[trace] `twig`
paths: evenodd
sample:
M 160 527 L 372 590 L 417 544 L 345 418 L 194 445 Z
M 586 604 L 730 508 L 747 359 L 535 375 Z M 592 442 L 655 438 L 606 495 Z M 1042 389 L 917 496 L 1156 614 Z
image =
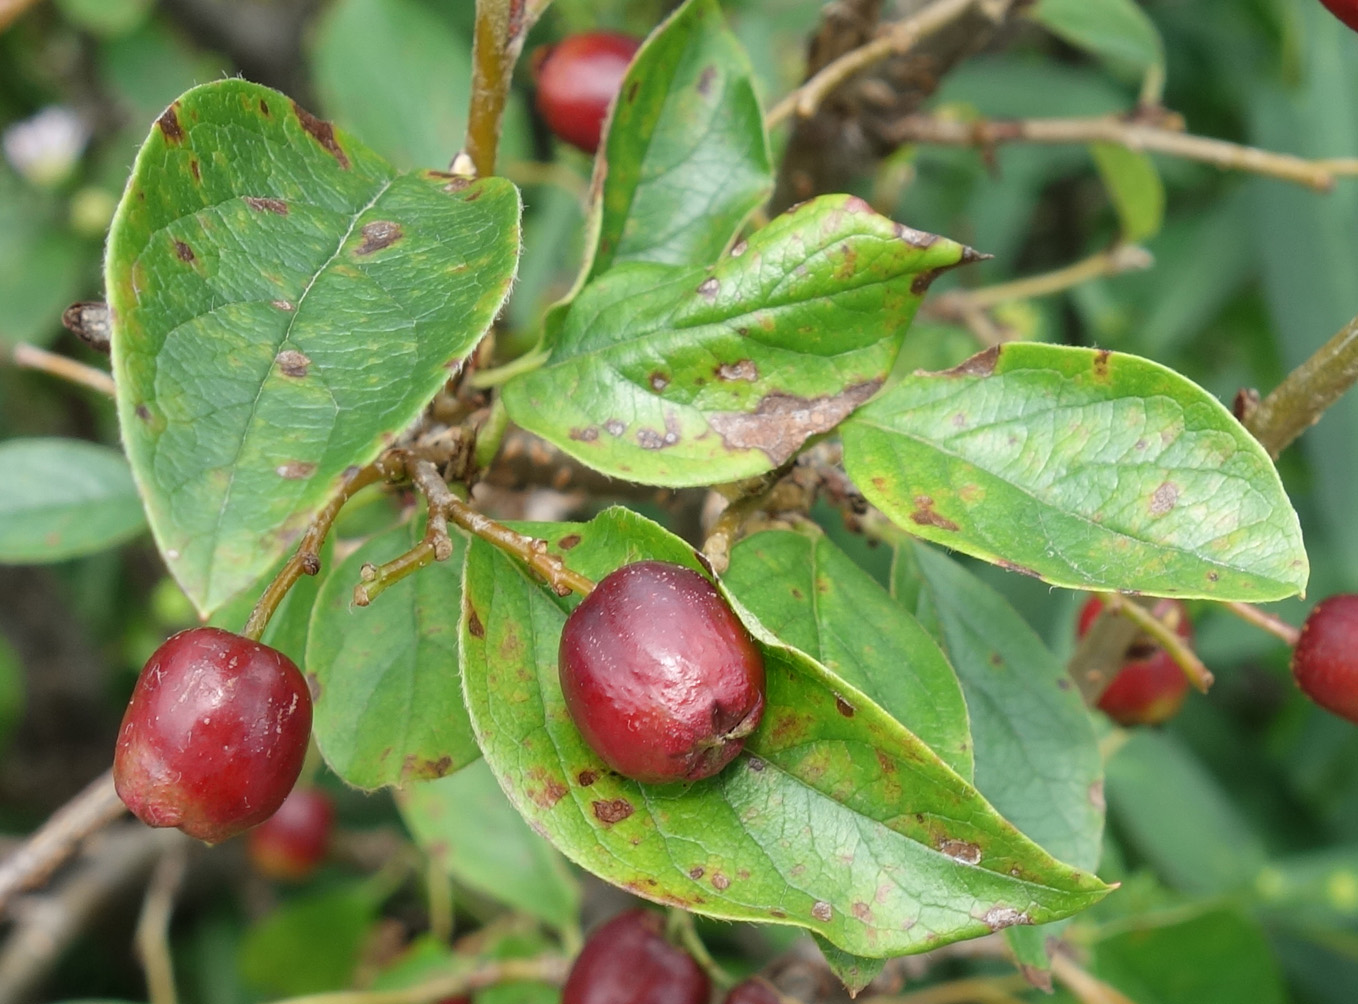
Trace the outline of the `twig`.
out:
M 1295 647 L 1300 637 L 1300 630 L 1272 614 L 1252 604 L 1241 602 L 1228 602 L 1224 604 L 1227 609 L 1242 619 L 1278 638 L 1291 647 Z
M 376 462 L 355 471 L 346 478 L 336 495 L 313 519 L 296 551 L 266 588 L 250 614 L 242 632 L 245 637 L 258 640 L 287 593 L 303 574 L 316 575 L 320 570 L 319 551 L 342 507 L 361 489 L 392 477 L 393 473 L 387 457 L 380 457 Z
M 341 991 L 301 996 L 279 1000 L 274 1004 L 425 1004 L 507 982 L 537 982 L 559 985 L 564 981 L 568 961 L 559 955 L 544 955 L 533 958 L 496 960 L 484 963 L 468 972 L 440 977 L 412 987 L 383 991 Z
M 952 290 L 935 298 L 926 305 L 932 317 L 961 317 L 969 310 L 990 310 L 999 305 L 1017 300 L 1034 298 L 1062 292 L 1089 280 L 1148 268 L 1154 263 L 1150 254 L 1138 245 L 1119 244 L 1111 248 L 1052 271 L 972 290 Z
M 803 119 L 814 115 L 826 96 L 855 74 L 891 56 L 907 52 L 920 41 L 937 32 L 978 4 L 982 0 L 937 0 L 914 16 L 890 25 L 877 37 L 830 62 L 799 87 L 784 97 L 766 116 L 766 126 L 771 129 L 795 113 Z
M 1015 974 L 1002 976 L 959 978 L 904 994 L 866 997 L 861 1004 L 1022 1004 L 1022 999 L 1009 991 L 1020 992 L 1031 988 L 1023 976 Z
M 149 1004 L 177 1004 L 173 963 L 169 946 L 169 926 L 175 898 L 182 883 L 187 864 L 187 847 L 184 841 L 177 841 L 163 853 L 152 874 L 136 929 L 135 942 L 145 971 Z
M 742 528 L 750 517 L 762 508 L 791 466 L 790 463 L 746 485 L 746 490 L 730 501 L 714 522 L 706 537 L 702 549 L 713 571 L 720 576 L 729 567 L 730 549 L 740 536 Z
M 48 876 L 75 852 L 83 840 L 122 814 L 126 809 L 116 793 L 111 770 L 99 777 L 57 811 L 15 852 L 0 865 L 0 912 L 6 908 L 16 893 L 45 881 Z
M 42 371 L 59 378 L 92 389 L 111 398 L 115 395 L 115 387 L 113 379 L 107 372 L 58 354 L 24 343 L 18 343 L 13 347 L 12 360 L 16 367 Z
M 1082 1004 L 1137 1004 L 1132 1000 L 1115 988 L 1089 973 L 1078 965 L 1073 959 L 1061 952 L 1055 952 L 1052 958 L 1052 972 Z
M 473 76 L 465 148 L 478 176 L 485 177 L 494 173 L 503 116 L 515 63 L 522 49 L 527 32 L 549 4 L 551 0 L 477 0 L 473 47 Z
M 463 529 L 478 536 L 521 561 L 538 574 L 562 596 L 572 591 L 583 597 L 588 595 L 594 588 L 594 582 L 566 566 L 560 558 L 548 552 L 545 541 L 527 537 L 487 517 L 453 496 L 448 507 L 448 516 Z
M 1190 683 L 1201 692 L 1206 693 L 1214 681 L 1213 675 L 1179 634 L 1170 626 L 1133 600 L 1116 593 L 1102 593 L 1108 612 L 1124 616 L 1162 647 L 1171 658 L 1182 668 Z
M 1290 373 L 1270 394 L 1249 410 L 1244 419 L 1245 425 L 1275 460 L 1287 446 L 1318 421 L 1325 411 L 1358 381 L 1358 317 L 1355 317 L 1310 357 Z
M 1115 116 L 1046 119 L 961 121 L 914 114 L 899 120 L 891 126 L 891 137 L 897 141 L 990 148 L 1006 142 L 1022 142 L 1060 145 L 1105 142 L 1136 150 L 1161 153 L 1211 164 L 1223 169 L 1245 171 L 1304 185 L 1320 192 L 1331 189 L 1337 176 L 1358 175 L 1358 158 L 1311 160 L 1187 133 L 1165 125 Z M 1162 121 L 1171 121 L 1167 113 L 1161 113 Z

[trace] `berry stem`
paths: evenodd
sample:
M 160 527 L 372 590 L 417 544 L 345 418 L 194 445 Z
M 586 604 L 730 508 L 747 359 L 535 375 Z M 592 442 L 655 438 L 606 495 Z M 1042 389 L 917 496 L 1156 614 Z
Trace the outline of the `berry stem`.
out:
M 59 378 L 94 390 L 111 398 L 116 393 L 113 379 L 106 371 L 25 343 L 19 343 L 12 349 L 12 362 L 16 367 L 42 371 Z
M 1224 606 L 1238 617 L 1280 639 L 1290 647 L 1295 647 L 1300 637 L 1300 630 L 1278 617 L 1250 603 L 1238 602 L 1227 602 Z
M 479 177 L 494 175 L 502 121 L 515 64 L 522 49 L 527 33 L 551 0 L 477 0 L 472 58 L 473 62 L 472 91 L 464 147 Z
M 568 961 L 555 953 L 536 957 L 496 960 L 484 963 L 468 971 L 440 977 L 411 987 L 382 991 L 338 991 L 312 994 L 279 1000 L 274 1004 L 426 1004 L 508 982 L 539 982 L 558 986 L 564 982 Z
M 172 958 L 169 943 L 169 927 L 175 898 L 182 884 L 187 867 L 187 841 L 181 838 L 164 851 L 156 865 L 144 898 L 135 933 L 135 943 L 145 972 L 149 1004 L 177 1004 L 177 996 Z
M 1213 683 L 1213 675 L 1174 628 L 1158 618 L 1134 600 L 1116 593 L 1103 594 L 1107 609 L 1128 619 L 1161 646 L 1182 669 L 1192 685 L 1201 692 L 1206 693 Z
M 461 528 L 483 539 L 520 560 L 536 572 L 561 595 L 574 592 L 584 598 L 595 588 L 592 580 L 572 570 L 558 557 L 549 553 L 545 541 L 528 537 L 484 515 L 454 496 L 450 496 L 447 514 Z
M 355 471 L 345 479 L 336 495 L 314 518 L 296 551 L 265 590 L 253 609 L 241 634 L 254 641 L 259 641 L 270 620 L 288 592 L 303 574 L 315 575 L 320 571 L 319 551 L 342 507 L 362 488 L 390 478 L 392 473 L 382 457 L 373 463 Z
M 698 934 L 691 913 L 679 908 L 669 908 L 667 930 L 698 963 L 717 987 L 723 989 L 731 986 L 735 981 L 733 977 L 715 961 Z

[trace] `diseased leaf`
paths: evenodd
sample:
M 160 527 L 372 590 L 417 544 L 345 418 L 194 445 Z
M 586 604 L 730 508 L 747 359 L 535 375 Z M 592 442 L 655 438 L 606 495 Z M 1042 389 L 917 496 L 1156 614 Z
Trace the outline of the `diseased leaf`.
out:
M 460 606 L 460 576 L 466 542 L 454 533 L 452 557 L 394 584 L 366 609 L 353 606 L 352 597 L 364 563 L 381 564 L 408 550 L 419 537 L 417 530 L 403 525 L 368 541 L 328 574 L 321 587 L 311 619 L 305 665 L 315 700 L 313 729 L 316 742 L 330 767 L 352 786 L 369 789 L 440 777 L 473 762 L 480 754 L 471 732 L 461 694 L 455 615 Z
M 571 859 L 607 880 L 653 900 L 679 905 L 714 917 L 791 924 L 814 930 L 848 953 L 882 957 L 922 950 L 1018 923 L 1039 923 L 1077 911 L 1099 899 L 1107 890 L 1094 876 L 1059 863 L 1000 818 L 980 796 L 915 737 L 862 694 L 804 654 L 776 643 L 749 613 L 738 610 L 756 632 L 767 662 L 767 711 L 742 756 L 718 776 L 690 785 L 641 785 L 611 773 L 586 745 L 566 713 L 558 681 L 557 649 L 569 602 L 536 582 L 510 559 L 477 538 L 468 547 L 461 634 L 464 681 L 472 723 L 488 764 L 518 810 Z M 612 509 L 589 523 L 526 526 L 580 573 L 596 579 L 636 557 L 654 557 L 701 568 L 687 545 L 632 513 Z
M 852 995 L 856 995 L 877 977 L 885 967 L 885 960 L 869 958 L 852 954 L 841 950 L 817 932 L 813 937 L 828 967 Z
M 1226 600 L 1272 600 L 1302 591 L 1309 571 L 1297 519 L 1267 454 L 1218 401 L 1190 381 L 1158 364 L 1125 354 L 1049 345 L 1011 344 L 979 354 L 953 370 L 907 376 L 843 425 L 845 470 L 870 501 L 910 533 L 1061 586 Z
M 852 196 L 825 196 L 783 214 L 707 269 L 638 265 L 616 268 L 590 286 L 573 302 L 547 364 L 507 382 L 503 397 L 512 419 L 598 471 L 642 483 L 678 486 L 715 483 L 763 473 L 790 459 L 810 436 L 829 431 L 874 393 L 890 371 L 906 329 L 929 283 L 940 271 L 975 258 L 975 253 L 954 242 L 912 230 L 873 212 L 866 202 Z
M 746 538 L 735 547 L 723 583 L 779 640 L 808 654 L 868 696 L 922 740 L 960 775 L 970 780 L 973 773 L 972 744 L 966 704 L 956 675 L 935 641 L 903 606 L 895 602 L 877 582 L 820 532 L 765 531 Z
M 593 210 L 599 234 L 589 274 L 596 277 L 615 265 L 630 262 L 700 265 L 714 260 L 734 238 L 739 227 L 772 189 L 770 154 L 747 55 L 725 25 L 717 0 L 689 0 L 653 33 L 636 56 L 622 85 L 596 169 L 599 195 Z
M 136 535 L 146 526 L 143 509 L 124 457 L 115 449 L 72 439 L 55 437 L 8 440 L 0 445 L 0 563 L 43 563 L 57 561 L 105 550 Z
M 158 544 L 173 574 L 200 611 L 208 613 L 259 576 L 296 538 L 313 513 L 333 495 L 348 468 L 365 463 L 410 422 L 475 345 L 505 299 L 517 260 L 519 200 L 513 185 L 494 177 L 470 184 L 432 172 L 401 175 L 360 143 L 268 89 L 232 78 L 188 91 L 158 119 L 137 160 L 110 234 L 106 267 L 107 294 L 113 314 L 113 357 L 123 438 Z

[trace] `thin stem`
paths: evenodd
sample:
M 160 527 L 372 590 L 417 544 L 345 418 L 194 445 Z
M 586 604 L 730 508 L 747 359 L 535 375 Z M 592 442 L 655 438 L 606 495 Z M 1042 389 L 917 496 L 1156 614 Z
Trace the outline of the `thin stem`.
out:
M 951 313 L 960 314 L 968 309 L 990 310 L 1002 304 L 1017 300 L 1034 298 L 1062 292 L 1090 280 L 1148 268 L 1154 263 L 1151 255 L 1140 246 L 1121 244 L 1052 271 L 967 291 L 950 291 L 935 299 L 932 309 L 936 316 L 945 316 Z
M 490 467 L 499 451 L 509 426 L 509 418 L 502 397 L 495 395 L 486 418 L 477 430 L 473 459 L 477 471 L 483 471 Z
M 246 622 L 242 634 L 253 640 L 259 640 L 275 612 L 288 592 L 303 574 L 315 575 L 320 571 L 319 551 L 341 509 L 360 489 L 388 478 L 390 473 L 385 461 L 380 457 L 375 463 L 356 470 L 344 481 L 335 497 L 316 515 L 303 537 L 301 544 L 260 597 Z
M 427 858 L 426 881 L 428 898 L 430 934 L 438 941 L 445 944 L 451 942 L 454 926 L 454 906 L 452 884 L 441 862 L 431 855 Z
M 879 36 L 830 62 L 802 85 L 784 97 L 766 116 L 766 126 L 771 129 L 795 113 L 803 119 L 813 116 L 826 97 L 852 76 L 889 57 L 907 52 L 922 40 L 936 33 L 977 5 L 981 0 L 938 0 L 914 16 L 888 26 Z
M 379 566 L 365 564 L 361 571 L 361 583 L 354 588 L 353 603 L 361 607 L 367 606 L 382 593 L 401 580 L 436 562 L 435 545 L 427 538 L 422 540 L 407 552 Z
M 568 960 L 555 954 L 526 959 L 508 959 L 486 962 L 469 971 L 440 977 L 411 987 L 384 991 L 340 991 L 314 994 L 283 999 L 274 1004 L 424 1004 L 509 982 L 537 982 L 559 985 L 564 981 Z
M 1134 600 L 1115 593 L 1102 594 L 1109 612 L 1121 615 L 1131 621 L 1143 632 L 1151 637 L 1182 668 L 1190 683 L 1201 692 L 1206 693 L 1214 681 L 1213 675 L 1174 628 L 1164 622 Z
M 1087 972 L 1068 956 L 1058 951 L 1052 956 L 1052 971 L 1055 976 L 1082 1004 L 1137 1004 L 1132 1000 L 1115 988 Z
M 1242 619 L 1278 638 L 1290 647 L 1295 647 L 1300 637 L 1300 630 L 1278 617 L 1252 604 L 1241 602 L 1228 602 L 1224 604 L 1227 609 Z
M 76 851 L 83 840 L 120 816 L 126 809 L 116 792 L 111 770 L 101 775 L 55 813 L 0 865 L 0 911 L 4 910 L 17 893 L 43 881 Z
M 42 371 L 59 378 L 94 390 L 112 398 L 116 392 L 113 378 L 106 372 L 97 368 L 25 343 L 19 343 L 12 348 L 12 361 L 16 367 Z
M 177 1004 L 173 962 L 169 946 L 169 926 L 175 897 L 182 883 L 187 864 L 187 846 L 180 840 L 162 855 L 154 870 L 146 892 L 135 935 L 135 941 L 145 972 L 150 1004 Z
M 728 988 L 735 982 L 731 974 L 717 963 L 698 934 L 691 913 L 679 908 L 671 908 L 669 912 L 669 922 L 667 926 L 670 934 L 678 939 L 680 943 L 707 973 L 718 989 Z
M 473 47 L 473 76 L 465 148 L 479 177 L 494 175 L 502 121 L 514 67 L 528 30 L 548 4 L 539 0 L 526 4 L 524 0 L 477 0 Z
M 1294 370 L 1266 397 L 1251 409 L 1243 420 L 1246 426 L 1275 460 L 1287 446 L 1318 421 L 1323 413 L 1358 380 L 1358 317 L 1356 317 Z
M 1170 125 L 1144 121 L 1147 112 L 1142 111 L 1142 120 L 1113 116 L 1078 118 L 961 121 L 922 115 L 907 116 L 891 127 L 891 136 L 895 141 L 990 148 L 1009 141 L 1060 145 L 1105 142 L 1136 150 L 1155 152 L 1203 162 L 1228 170 L 1240 170 L 1299 184 L 1321 192 L 1331 189 L 1337 176 L 1358 175 L 1358 158 L 1311 160 L 1182 132 L 1168 113 L 1159 112 L 1160 120 Z
M 545 541 L 528 537 L 486 516 L 455 497 L 451 497 L 448 507 L 448 517 L 463 529 L 485 540 L 505 552 L 517 558 L 536 572 L 561 595 L 574 592 L 583 597 L 588 595 L 594 588 L 594 582 L 566 566 L 560 558 L 549 553 Z
M 547 352 L 534 349 L 499 366 L 489 369 L 476 371 L 468 377 L 468 382 L 474 387 L 482 389 L 498 386 L 512 378 L 526 372 L 531 372 L 544 364 L 548 357 Z

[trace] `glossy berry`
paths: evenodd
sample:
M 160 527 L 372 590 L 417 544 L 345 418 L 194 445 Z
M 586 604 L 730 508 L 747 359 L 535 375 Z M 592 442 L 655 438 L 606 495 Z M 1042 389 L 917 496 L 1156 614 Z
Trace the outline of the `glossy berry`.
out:
M 619 915 L 592 932 L 570 970 L 562 992 L 561 1004 L 707 1004 L 711 990 L 709 978 L 691 956 L 668 942 L 663 935 L 664 920 L 662 915 L 650 910 L 634 909 Z
M 287 656 L 265 645 L 217 628 L 200 626 L 169 638 L 151 657 L 138 680 L 120 729 L 113 770 L 117 792 L 130 810 L 151 827 L 175 827 L 201 840 L 215 844 L 266 820 L 280 807 L 299 775 L 309 739 L 312 713 L 310 694 L 302 674 Z
M 1292 672 L 1301 690 L 1317 704 L 1339 716 L 1358 723 L 1358 595 L 1340 594 L 1328 598 L 1317 604 L 1303 624 L 1292 658 Z
M 1144 638 L 1138 638 L 1133 644 L 1122 667 L 1099 697 L 1097 706 L 1119 724 L 1126 726 L 1160 724 L 1176 715 L 1189 692 L 1189 683 L 1182 669 L 1163 649 Z M 1178 619 L 1174 629 L 1184 639 L 1192 639 L 1192 627 L 1183 604 L 1176 600 L 1166 599 L 1157 602 L 1152 611 L 1153 615 L 1163 620 L 1172 615 Z M 1079 616 L 1077 634 L 1083 638 L 1102 609 L 1102 601 L 1096 596 L 1086 603 Z
M 767 982 L 759 978 L 750 978 L 734 986 L 724 999 L 724 1004 L 782 1004 L 782 999 Z
M 692 570 L 664 562 L 646 561 L 625 566 L 605 577 L 567 619 L 559 646 L 559 673 L 568 712 L 590 747 L 615 771 L 634 780 L 653 783 L 699 780 L 716 774 L 740 752 L 745 738 L 757 727 L 764 709 L 764 665 L 760 651 L 726 602 L 708 580 Z
M 327 855 L 334 822 L 334 806 L 329 796 L 316 788 L 295 788 L 272 816 L 250 831 L 247 837 L 248 855 L 256 870 L 267 877 L 287 881 L 301 880 L 309 876 Z
M 622 34 L 597 32 L 573 35 L 555 45 L 537 49 L 532 58 L 537 110 L 555 136 L 592 155 L 598 149 L 608 108 L 618 92 L 629 64 L 640 44 L 638 39 Z
M 1358 31 L 1358 0 L 1320 0 L 1327 9 L 1351 29 Z

